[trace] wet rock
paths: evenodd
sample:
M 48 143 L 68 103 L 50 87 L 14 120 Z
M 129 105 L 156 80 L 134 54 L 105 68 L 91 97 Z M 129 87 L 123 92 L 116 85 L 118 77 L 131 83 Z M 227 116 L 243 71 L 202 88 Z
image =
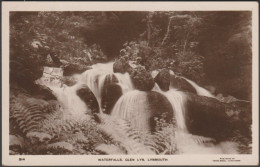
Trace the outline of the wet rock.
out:
M 170 75 L 169 70 L 165 69 L 161 69 L 163 70 L 160 70 L 158 74 L 155 78 L 156 79 L 154 79 L 157 84 L 158 84 L 161 89 L 161 90 L 166 91 L 170 90 L 169 89 L 170 83 Z
M 114 83 L 107 84 L 103 86 L 105 87 L 103 88 L 101 97 L 102 97 L 101 103 L 103 110 L 104 108 L 104 113 L 109 114 L 110 114 L 113 107 L 117 101 L 121 96 L 122 94 L 122 90 L 120 86 Z
M 157 123 L 159 123 L 156 121 L 161 119 L 168 123 L 172 121 L 173 117 L 173 109 L 171 104 L 165 96 L 160 93 L 152 91 L 151 92 L 147 92 L 147 97 L 149 110 L 151 111 L 150 125 L 151 131 L 155 131 L 156 128 L 159 128 Z
M 67 65 L 65 68 L 64 66 L 64 71 L 63 75 L 66 76 L 70 76 L 75 74 L 79 74 L 87 70 L 92 69 L 91 67 L 85 66 L 84 67 L 76 64 L 71 64 Z
M 118 80 L 114 74 L 109 74 L 107 75 L 106 75 L 104 83 L 104 86 L 110 84 L 114 83 L 118 83 Z
M 226 139 L 231 136 L 234 131 L 237 130 L 241 131 L 244 134 L 249 135 L 250 133 L 249 127 L 251 123 L 251 110 L 249 106 L 245 107 L 240 106 L 234 103 L 223 103 L 214 98 L 207 97 L 203 96 L 199 96 L 191 93 L 187 93 L 188 95 L 186 113 L 186 124 L 189 131 L 193 134 L 204 136 L 211 137 L 217 140 L 217 141 L 221 141 Z
M 110 114 L 111 111 L 114 105 L 119 98 L 122 94 L 122 90 L 120 86 L 118 84 L 117 86 L 118 80 L 114 74 L 109 74 L 107 75 L 106 75 L 104 83 L 101 94 L 101 105 L 103 110 L 104 108 L 104 113 Z
M 72 86 L 76 84 L 77 82 L 76 78 L 75 78 L 71 76 L 66 76 L 62 78 L 62 82 L 68 86 Z
M 121 59 L 117 59 L 113 65 L 113 72 L 118 73 L 123 73 L 127 72 L 130 67 L 130 66 L 127 61 L 127 58 L 123 57 L 119 58 Z
M 129 71 L 134 87 L 139 90 L 144 91 L 150 91 L 154 86 L 154 82 L 153 78 L 150 73 L 146 71 L 144 67 L 140 66 L 136 67 L 138 68 L 130 69 Z
M 177 89 L 182 91 L 187 92 L 196 93 L 196 91 L 192 86 L 191 84 L 190 84 L 184 79 L 175 75 L 170 75 L 170 82 L 171 86 L 172 86 Z
M 56 96 L 54 95 L 53 91 L 46 86 L 42 85 L 35 84 L 31 85 L 30 91 L 32 95 L 33 96 L 39 98 L 41 98 L 45 100 L 57 100 Z
M 77 95 L 83 100 L 89 109 L 91 109 L 92 113 L 98 113 L 99 111 L 99 107 L 98 102 L 95 96 L 92 91 L 91 91 L 87 85 L 85 85 L 83 86 L 76 91 Z

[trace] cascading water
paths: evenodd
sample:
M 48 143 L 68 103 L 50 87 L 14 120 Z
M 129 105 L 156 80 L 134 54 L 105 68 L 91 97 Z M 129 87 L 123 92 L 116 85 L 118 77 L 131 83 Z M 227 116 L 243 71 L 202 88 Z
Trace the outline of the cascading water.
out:
M 63 87 L 55 87 L 43 84 L 49 87 L 54 91 L 58 98 L 69 110 L 72 114 L 81 115 L 89 111 L 84 103 L 76 94 L 76 90 L 80 88 L 84 84 L 86 83 L 95 96 L 99 104 L 100 111 L 102 114 L 101 105 L 101 94 L 107 75 L 112 81 L 113 74 L 118 81 L 117 83 L 122 89 L 123 94 L 117 101 L 112 110 L 111 115 L 126 119 L 132 123 L 138 130 L 148 130 L 150 125 L 148 125 L 150 114 L 148 106 L 147 92 L 135 90 L 128 73 L 123 74 L 117 73 L 113 73 L 113 62 L 102 64 L 99 63 L 92 66 L 92 68 L 79 75 L 74 76 L 77 80 L 76 85 L 69 87 L 64 85 Z M 185 121 L 185 107 L 186 97 L 185 92 L 179 91 L 172 87 L 167 91 L 162 91 L 156 83 L 153 89 L 153 91 L 160 93 L 167 98 L 171 105 L 174 112 L 174 116 L 176 120 L 177 127 L 176 134 L 176 141 L 179 149 L 184 153 L 234 153 L 234 146 L 229 143 L 221 143 L 217 145 L 206 146 L 198 144 L 194 141 L 192 135 L 188 133 Z M 185 78 L 196 90 L 198 95 L 213 97 L 215 97 L 205 89 L 200 87 L 194 82 Z M 171 72 L 173 76 L 175 74 Z
M 77 96 L 76 92 L 80 87 L 82 85 L 77 84 L 73 86 L 69 87 L 70 86 L 63 85 L 63 87 L 55 86 L 56 85 L 51 85 L 46 82 L 44 82 L 40 80 L 39 80 L 35 83 L 39 84 L 44 85 L 48 87 L 53 91 L 57 98 L 59 102 L 61 102 L 66 110 L 64 111 L 69 111 L 67 112 L 75 116 L 79 116 L 79 117 L 83 115 L 87 112 L 88 112 L 88 109 L 83 101 Z
M 106 76 L 111 76 L 111 74 L 114 74 L 118 80 L 118 82 L 117 84 L 122 88 L 123 92 L 124 93 L 128 91 L 133 89 L 133 86 L 130 77 L 128 73 L 122 74 L 117 73 L 113 73 L 113 62 L 108 62 L 110 63 L 103 64 L 99 63 L 92 66 L 91 65 L 92 69 L 86 71 L 82 74 L 76 77 L 79 79 L 78 84 L 80 83 L 84 83 L 88 85 L 88 86 L 95 96 L 99 104 L 100 111 L 102 111 L 101 104 L 101 92 L 104 85 L 105 80 Z
M 177 125 L 180 129 L 186 132 L 187 130 L 185 122 L 185 104 L 186 98 L 184 93 L 173 89 L 168 90 L 170 91 L 164 92 L 160 90 L 157 92 L 159 92 L 166 96 L 169 101 L 171 104 L 173 108 Z
M 111 115 L 127 120 L 129 120 L 132 124 L 137 130 L 145 131 L 149 130 L 149 123 L 148 125 L 149 119 L 149 110 L 147 104 L 148 104 L 146 96 L 146 92 L 135 90 L 126 93 L 125 95 L 121 96 L 115 105 L 111 114 Z
M 195 89 L 198 95 L 210 97 L 215 98 L 215 96 L 213 95 L 207 90 L 201 87 L 194 82 L 184 77 L 181 78 L 183 78 L 192 85 Z

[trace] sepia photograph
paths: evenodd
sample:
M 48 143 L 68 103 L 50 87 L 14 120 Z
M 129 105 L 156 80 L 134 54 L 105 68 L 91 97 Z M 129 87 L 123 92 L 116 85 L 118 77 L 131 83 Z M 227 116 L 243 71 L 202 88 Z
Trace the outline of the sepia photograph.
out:
M 16 157 L 15 164 L 22 165 L 23 161 L 28 161 L 27 156 L 37 155 L 41 157 L 52 156 L 70 156 L 79 155 L 86 157 L 94 155 L 97 164 L 126 162 L 135 161 L 138 165 L 138 161 L 156 163 L 173 161 L 174 157 L 192 155 L 206 156 L 211 155 L 225 155 L 210 159 L 212 163 L 247 163 L 233 156 L 253 156 L 253 139 L 253 121 L 254 117 L 253 112 L 258 112 L 258 104 L 253 108 L 254 91 L 258 94 L 258 87 L 254 90 L 253 76 L 253 56 L 253 35 L 253 10 L 187 10 L 183 9 L 171 10 L 116 10 L 60 10 L 56 10 L 11 10 L 7 12 L 8 53 L 4 55 L 8 65 L 6 69 L 8 87 L 4 88 L 8 93 L 8 108 L 4 111 L 7 115 L 6 134 L 8 145 L 8 157 Z M 258 163 L 258 159 L 247 164 Z M 259 123 L 254 121 L 255 127 Z M 85 160 L 84 164 L 89 165 Z

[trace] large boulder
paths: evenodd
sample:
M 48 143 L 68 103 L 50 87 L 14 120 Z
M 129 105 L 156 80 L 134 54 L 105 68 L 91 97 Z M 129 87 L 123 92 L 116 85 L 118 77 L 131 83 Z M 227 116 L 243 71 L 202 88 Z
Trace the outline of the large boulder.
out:
M 242 104 L 238 104 L 238 102 L 230 103 L 223 103 L 214 98 L 207 97 L 203 96 L 199 96 L 195 94 L 191 93 L 187 93 L 186 120 L 186 124 L 189 131 L 193 134 L 204 136 L 211 137 L 219 141 L 224 140 L 231 136 L 234 131 L 237 130 L 241 131 L 244 134 L 249 135 L 250 133 L 249 126 L 252 124 L 251 115 L 252 117 L 250 104 L 247 104 L 242 107 Z
M 92 91 L 91 91 L 87 85 L 84 85 L 76 91 L 76 93 L 85 103 L 89 109 L 90 109 L 92 113 L 98 113 L 99 111 L 99 105 L 97 100 L 95 96 Z
M 130 67 L 130 66 L 126 58 L 122 57 L 118 59 L 114 62 L 113 67 L 113 72 L 118 73 L 123 73 L 127 72 Z
M 110 74 L 106 75 L 103 87 L 101 93 L 101 105 L 104 110 L 103 112 L 107 114 L 111 114 L 110 113 L 113 107 L 116 102 L 120 97 L 122 95 L 122 91 L 121 87 L 117 84 L 118 82 L 118 80 L 114 74 Z
M 146 71 L 144 67 L 140 66 L 138 66 L 138 67 L 130 69 L 129 71 L 131 78 L 132 81 L 135 88 L 142 91 L 149 91 L 153 88 L 155 83 L 154 82 L 153 78 L 150 73 Z
M 171 104 L 165 96 L 160 93 L 152 91 L 148 92 L 147 93 L 148 106 L 151 113 L 150 124 L 151 131 L 155 131 L 156 129 L 157 128 L 161 128 L 157 126 L 159 122 L 156 121 L 161 120 L 163 120 L 168 123 L 170 123 L 173 119 L 173 109 Z
M 88 66 L 84 66 L 84 67 L 80 65 L 74 64 L 70 64 L 64 67 L 64 71 L 63 75 L 66 76 L 70 76 L 75 74 L 79 74 L 87 70 L 92 69 L 92 68 Z
M 253 137 L 251 135 L 252 116 L 252 109 L 251 102 L 241 101 L 233 101 L 233 102 L 226 104 L 226 114 L 231 118 L 230 122 L 234 125 L 235 129 L 239 130 L 241 134 L 249 138 Z
M 166 91 L 170 90 L 169 89 L 170 83 L 170 74 L 169 70 L 165 69 L 161 69 L 163 70 L 160 70 L 158 74 L 156 75 L 155 79 L 154 79 L 157 84 L 158 84 L 161 89 L 161 90 Z
M 196 91 L 193 86 L 184 79 L 178 76 L 174 75 L 170 75 L 170 82 L 171 86 L 177 89 L 178 90 L 186 92 L 196 93 Z
M 107 114 L 110 114 L 113 107 L 117 101 L 121 96 L 122 94 L 122 90 L 120 86 L 117 84 L 113 83 L 111 84 L 107 84 L 103 87 L 102 92 L 102 96 L 101 94 L 102 99 L 101 101 L 101 105 L 104 110 L 103 112 Z

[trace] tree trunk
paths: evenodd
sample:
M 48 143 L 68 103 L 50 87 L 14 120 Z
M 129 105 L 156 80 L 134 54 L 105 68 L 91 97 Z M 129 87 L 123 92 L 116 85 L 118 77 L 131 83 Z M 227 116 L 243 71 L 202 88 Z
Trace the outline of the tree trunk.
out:
M 162 43 L 160 44 L 163 46 L 169 35 L 170 31 L 171 22 L 173 17 L 170 17 L 169 19 L 168 28 L 167 26 L 167 31 L 164 38 L 163 39 Z
M 152 19 L 151 21 L 152 16 L 152 12 L 149 12 L 148 16 L 147 17 L 147 35 L 148 47 L 150 45 L 151 33 L 151 28 L 152 24 L 151 26 L 152 22 Z

